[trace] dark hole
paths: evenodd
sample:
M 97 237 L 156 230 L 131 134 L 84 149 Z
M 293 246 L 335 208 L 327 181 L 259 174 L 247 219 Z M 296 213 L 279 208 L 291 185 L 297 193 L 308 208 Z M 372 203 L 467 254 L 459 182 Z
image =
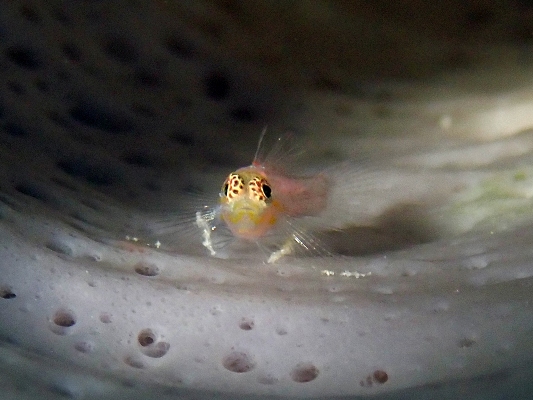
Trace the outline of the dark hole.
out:
M 314 78 L 314 83 L 316 87 L 320 90 L 329 91 L 340 91 L 341 87 L 340 83 L 323 74 L 324 73 L 317 72 L 315 77 Z
M 256 366 L 252 358 L 245 353 L 239 352 L 233 352 L 224 358 L 223 362 L 223 366 L 230 371 L 238 373 L 242 373 L 247 372 L 251 370 Z
M 9 288 L 0 288 L 0 297 L 4 299 L 12 299 L 16 298 L 16 294 Z
M 48 93 L 50 90 L 50 85 L 46 82 L 43 80 L 39 78 L 37 78 L 34 83 L 34 86 L 40 91 L 44 93 Z
M 243 13 L 242 4 L 238 1 L 230 0 L 226 0 L 222 2 L 221 2 L 220 6 L 222 7 L 224 11 L 231 15 L 237 16 Z
M 146 154 L 142 153 L 134 153 L 123 156 L 123 160 L 127 163 L 131 165 L 133 165 L 141 167 L 152 167 L 154 166 L 154 162 L 151 158 L 151 157 Z
M 107 324 L 112 322 L 112 315 L 109 313 L 104 313 L 106 312 L 102 313 L 101 313 L 99 318 L 101 322 Z
M 94 350 L 94 346 L 91 342 L 87 342 L 81 341 L 76 343 L 75 342 L 74 348 L 78 351 L 82 353 L 89 353 L 93 351 Z
M 59 22 L 66 25 L 71 23 L 70 18 L 67 14 L 65 14 L 64 10 L 63 10 L 59 8 L 51 12 L 53 18 L 57 20 Z
M 55 241 L 51 241 L 46 244 L 46 248 L 47 248 L 57 253 L 62 254 L 69 256 L 73 256 L 74 253 L 71 247 L 67 244 L 57 240 Z
M 119 115 L 115 112 L 93 104 L 86 103 L 82 103 L 70 110 L 70 116 L 78 122 L 84 125 L 110 133 L 117 134 L 128 132 L 133 129 L 131 122 L 125 117 Z
M 61 69 L 56 72 L 57 79 L 58 78 L 60 81 L 69 82 L 71 77 L 69 72 L 63 69 Z
M 51 181 L 55 183 L 63 188 L 67 189 L 71 191 L 77 192 L 80 189 L 77 187 L 72 183 L 59 178 L 53 177 L 52 176 Z
M 73 399 L 77 398 L 78 397 L 75 392 L 74 392 L 69 388 L 63 386 L 59 384 L 54 384 L 49 387 L 49 392 L 54 395 L 54 398 Z
M 221 37 L 224 30 L 224 27 L 218 23 L 214 21 L 209 21 L 205 20 L 202 24 L 199 24 L 199 28 L 205 35 L 214 39 L 219 40 Z
M 245 330 L 252 330 L 254 327 L 254 321 L 251 319 L 247 318 L 243 318 L 240 323 L 239 325 L 240 329 Z
M 496 371 L 482 375 L 471 378 L 471 382 L 477 384 L 491 385 L 492 386 L 496 384 L 498 385 L 505 381 L 510 379 L 513 375 L 510 369 L 504 369 L 502 370 Z
M 71 312 L 65 311 L 58 311 L 54 316 L 53 322 L 57 325 L 63 327 L 70 327 L 76 324 L 75 318 Z
M 461 348 L 469 348 L 473 346 L 476 342 L 474 339 L 468 338 L 463 338 L 458 342 L 458 346 Z
M 79 62 L 81 58 L 82 53 L 78 46 L 74 44 L 70 43 L 67 43 L 62 46 L 62 50 L 64 54 L 67 58 L 68 59 L 73 62 Z
M 8 89 L 13 93 L 17 95 L 21 95 L 25 93 L 26 91 L 23 85 L 19 82 L 8 82 Z
M 172 141 L 173 140 L 179 144 L 184 146 L 189 147 L 193 146 L 195 143 L 195 139 L 192 133 L 180 132 L 176 132 L 175 134 L 171 136 Z
M 29 196 L 41 201 L 47 201 L 48 197 L 46 193 L 40 188 L 36 186 L 34 186 L 30 184 L 19 184 L 15 186 L 15 190 L 27 196 Z
M 152 181 L 147 181 L 143 186 L 143 187 L 150 191 L 155 192 L 161 191 L 161 185 L 156 182 Z
M 148 264 L 140 263 L 135 266 L 135 272 L 141 275 L 150 277 L 157 276 L 159 273 L 159 269 L 156 265 L 152 264 Z
M 161 86 L 162 82 L 161 78 L 155 72 L 151 72 L 146 70 L 139 70 L 136 74 L 136 80 L 141 86 L 150 87 L 152 88 Z
M 130 44 L 127 40 L 120 38 L 115 38 L 107 41 L 103 46 L 104 52 L 110 57 L 124 63 L 132 63 L 136 62 L 139 56 L 134 46 Z
M 83 160 L 64 160 L 57 163 L 57 166 L 66 173 L 74 177 L 84 178 L 88 182 L 100 186 L 106 186 L 112 184 L 114 180 L 110 174 L 109 169 L 101 168 L 90 164 Z
M 513 33 L 516 37 L 518 39 L 525 44 L 530 44 L 533 40 L 533 36 L 530 28 L 526 26 L 518 26 L 513 29 Z
M 245 107 L 241 107 L 235 109 L 230 112 L 230 116 L 237 121 L 242 122 L 253 122 L 255 119 L 255 113 L 249 108 Z
M 147 329 L 142 331 L 141 331 L 138 336 L 138 340 L 139 344 L 143 347 L 149 346 L 155 342 L 155 336 L 154 334 L 151 330 Z
M 20 47 L 9 47 L 5 53 L 8 59 L 20 67 L 27 69 L 33 70 L 37 69 L 41 66 L 41 62 L 36 52 L 28 48 Z
M 319 375 L 319 371 L 313 364 L 307 363 L 302 363 L 297 365 L 291 373 L 292 380 L 296 382 L 303 383 L 309 382 L 315 379 Z
M 31 8 L 25 5 L 23 5 L 20 9 L 21 14 L 27 21 L 35 23 L 39 23 L 41 20 L 41 18 L 37 12 Z
M 145 105 L 141 104 L 134 104 L 130 107 L 132 111 L 139 116 L 146 118 L 150 118 L 152 119 L 156 117 L 157 116 L 157 112 L 149 107 Z
M 72 123 L 65 117 L 59 113 L 55 111 L 52 111 L 48 113 L 48 118 L 55 124 L 64 128 L 70 129 L 72 125 Z
M 3 126 L 3 130 L 10 135 L 16 137 L 20 137 L 25 136 L 29 133 L 28 132 L 20 126 L 16 124 L 12 123 L 7 123 Z
M 533 7 L 533 0 L 517 0 L 517 3 L 522 6 L 526 8 Z
M 191 56 L 194 52 L 194 48 L 191 44 L 184 40 L 175 36 L 174 36 L 167 39 L 165 44 L 170 53 L 178 57 L 183 58 L 187 58 Z
M 479 9 L 477 10 L 473 10 L 467 13 L 465 17 L 468 25 L 475 27 L 480 27 L 489 23 L 494 18 L 494 14 L 492 10 L 484 9 Z
M 205 92 L 207 96 L 214 100 L 218 101 L 222 100 L 228 96 L 230 89 L 230 85 L 228 79 L 223 75 L 219 73 L 213 73 L 205 79 Z
M 388 375 L 385 371 L 381 370 L 377 370 L 373 372 L 373 377 L 375 381 L 381 384 L 385 383 L 388 379 Z

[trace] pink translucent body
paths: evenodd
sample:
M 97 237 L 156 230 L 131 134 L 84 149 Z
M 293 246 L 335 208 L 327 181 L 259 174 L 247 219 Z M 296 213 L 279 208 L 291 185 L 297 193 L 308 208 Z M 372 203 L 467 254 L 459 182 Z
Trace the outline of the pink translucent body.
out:
M 325 176 L 321 174 L 313 177 L 299 178 L 290 178 L 274 174 L 266 176 L 271 186 L 276 199 L 282 207 L 282 212 L 287 215 L 293 217 L 318 215 L 326 206 L 329 187 L 329 182 Z

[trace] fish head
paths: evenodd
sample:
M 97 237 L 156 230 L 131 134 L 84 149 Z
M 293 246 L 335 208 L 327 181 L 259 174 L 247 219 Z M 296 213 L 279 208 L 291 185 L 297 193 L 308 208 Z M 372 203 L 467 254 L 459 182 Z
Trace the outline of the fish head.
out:
M 245 167 L 229 174 L 221 188 L 220 197 L 220 201 L 222 208 L 222 218 L 234 235 L 251 240 L 256 239 L 264 235 L 277 221 L 276 203 L 273 197 L 273 191 L 266 177 L 261 171 L 254 167 Z

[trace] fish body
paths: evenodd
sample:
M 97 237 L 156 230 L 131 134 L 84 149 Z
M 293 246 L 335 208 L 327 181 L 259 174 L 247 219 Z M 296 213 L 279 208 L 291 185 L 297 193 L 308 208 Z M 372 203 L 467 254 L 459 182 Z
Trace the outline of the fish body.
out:
M 316 215 L 326 208 L 328 188 L 328 182 L 325 176 L 321 174 L 312 177 L 296 178 L 282 175 L 276 171 L 255 161 L 252 165 L 238 169 L 230 174 L 225 181 L 220 194 L 221 218 L 235 236 L 250 241 L 254 241 L 266 235 L 284 218 L 293 218 Z
M 317 241 L 299 227 L 296 220 L 301 217 L 317 215 L 326 208 L 330 184 L 325 174 L 301 177 L 291 175 L 287 166 L 293 154 L 283 151 L 287 137 L 283 136 L 277 139 L 273 150 L 263 157 L 263 130 L 256 153 L 251 165 L 237 169 L 226 177 L 219 194 L 219 204 L 208 213 L 197 213 L 196 225 L 202 229 L 204 239 L 203 243 L 212 255 L 216 254 L 211 235 L 218 230 L 219 224 L 224 224 L 234 238 L 261 244 L 261 240 L 266 237 L 278 243 L 278 250 L 273 252 L 268 261 L 272 262 L 287 254 L 293 254 L 296 246 L 308 250 L 317 248 Z

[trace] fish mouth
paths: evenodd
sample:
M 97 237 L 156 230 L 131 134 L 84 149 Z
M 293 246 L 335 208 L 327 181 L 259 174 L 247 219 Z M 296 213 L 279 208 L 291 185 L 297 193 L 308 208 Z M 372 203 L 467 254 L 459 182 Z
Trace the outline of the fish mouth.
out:
M 237 224 L 252 225 L 256 224 L 261 216 L 262 212 L 261 208 L 258 207 L 252 204 L 248 204 L 238 204 L 234 205 L 231 209 L 227 211 L 225 219 L 228 222 L 232 224 Z
M 244 201 L 246 202 L 238 203 L 234 204 L 233 208 L 233 212 L 238 213 L 255 213 L 257 214 L 261 212 L 261 207 L 248 201 Z
M 239 207 L 235 210 L 238 212 L 244 212 L 242 211 L 249 212 L 256 212 L 257 210 L 257 209 L 251 206 L 241 206 L 243 207 Z
M 247 218 L 253 221 L 259 216 L 260 212 L 260 210 L 250 207 L 243 207 L 234 210 L 234 215 L 239 216 L 239 218 Z

